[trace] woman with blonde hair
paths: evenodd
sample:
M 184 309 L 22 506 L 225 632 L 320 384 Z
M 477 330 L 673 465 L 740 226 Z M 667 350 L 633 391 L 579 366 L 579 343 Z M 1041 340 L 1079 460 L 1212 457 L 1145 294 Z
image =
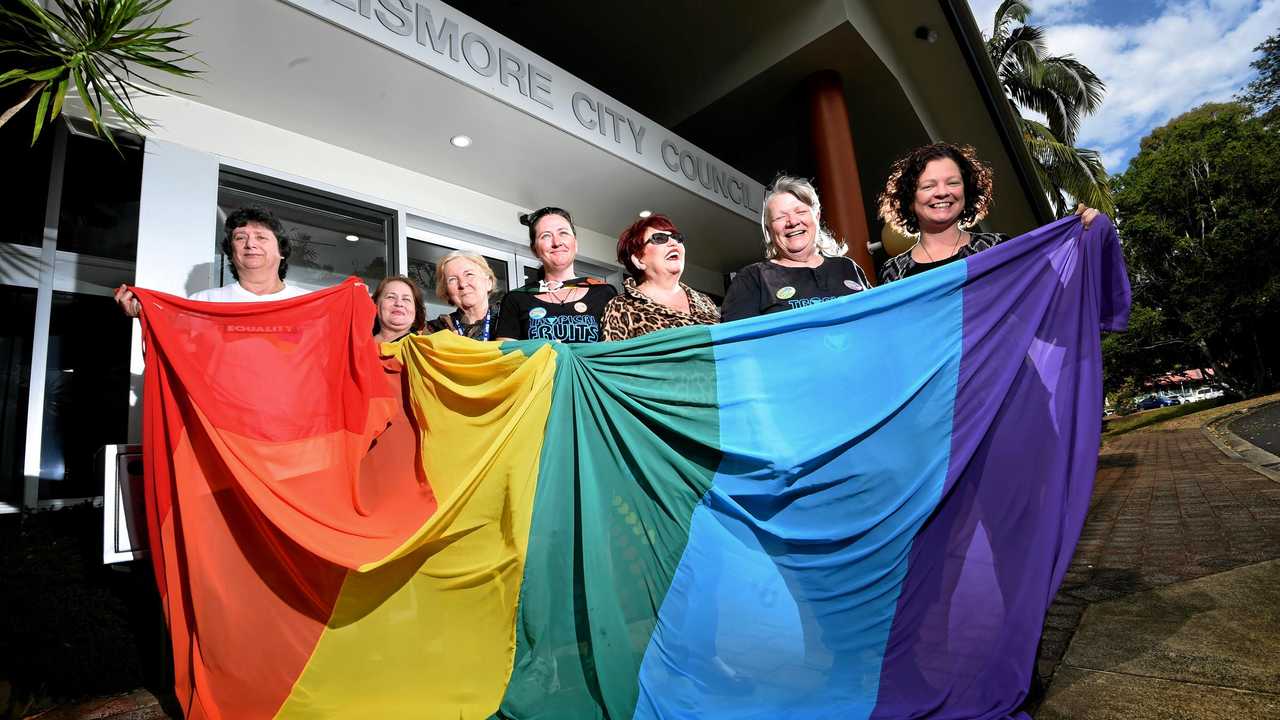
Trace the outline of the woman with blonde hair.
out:
M 453 312 L 441 315 L 427 324 L 427 332 L 432 333 L 445 330 L 477 340 L 486 341 L 496 338 L 497 314 L 490 304 L 490 297 L 496 284 L 496 276 L 484 258 L 477 254 L 454 250 L 444 257 L 436 266 L 436 294 L 443 301 L 447 302 L 455 308 Z

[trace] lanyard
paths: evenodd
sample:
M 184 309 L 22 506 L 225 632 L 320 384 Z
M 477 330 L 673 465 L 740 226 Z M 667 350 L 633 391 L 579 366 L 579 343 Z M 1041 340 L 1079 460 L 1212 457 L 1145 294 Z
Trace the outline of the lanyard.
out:
M 492 312 L 492 307 L 486 313 L 484 321 L 484 326 L 482 336 L 478 340 L 486 341 L 490 340 L 490 328 Z M 462 311 L 458 309 L 455 313 L 454 329 L 456 333 L 467 338 L 467 335 L 463 328 L 463 318 Z

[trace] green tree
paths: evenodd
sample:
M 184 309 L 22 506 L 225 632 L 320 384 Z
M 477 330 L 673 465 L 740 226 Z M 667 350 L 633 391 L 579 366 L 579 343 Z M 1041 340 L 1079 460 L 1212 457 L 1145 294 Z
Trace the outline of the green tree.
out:
M 1138 386 L 1155 373 L 1194 367 L 1213 368 L 1219 381 L 1243 395 L 1259 394 L 1273 388 L 1280 351 L 1280 198 L 1275 189 L 1280 181 L 1280 135 L 1241 103 L 1207 104 L 1172 120 L 1142 140 L 1139 153 L 1116 183 L 1117 216 L 1134 291 L 1135 334 L 1107 340 L 1104 346 L 1108 388 L 1115 390 L 1128 379 Z
M 1271 114 L 1280 104 L 1280 31 L 1269 37 L 1256 47 L 1255 51 L 1260 52 L 1261 56 L 1252 62 L 1251 67 L 1259 74 L 1237 97 L 1240 101 L 1252 106 L 1259 115 Z
M 1031 4 L 1025 0 L 1004 0 L 996 10 L 992 33 L 987 42 L 987 50 L 1018 118 L 1024 140 L 1036 164 L 1036 171 L 1043 187 L 1047 189 L 1055 212 L 1061 216 L 1075 209 L 1073 199 L 1110 214 L 1115 210 L 1107 174 L 1097 150 L 1074 147 L 1082 117 L 1096 111 L 1102 102 L 1106 85 L 1090 69 L 1070 55 L 1049 55 L 1043 29 L 1026 23 L 1032 12 Z M 1023 109 L 1046 117 L 1045 123 L 1023 116 Z

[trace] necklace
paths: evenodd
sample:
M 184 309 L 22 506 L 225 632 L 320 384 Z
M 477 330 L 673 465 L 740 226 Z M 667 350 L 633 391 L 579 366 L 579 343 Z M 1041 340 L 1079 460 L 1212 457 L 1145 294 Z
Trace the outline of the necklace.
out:
M 948 258 L 954 255 L 960 246 L 966 232 L 957 225 L 957 237 L 952 247 L 952 251 L 942 258 L 944 259 Z M 923 232 L 920 232 L 916 245 L 919 246 L 929 259 L 930 263 L 934 263 L 939 261 L 929 251 L 927 246 L 923 242 Z

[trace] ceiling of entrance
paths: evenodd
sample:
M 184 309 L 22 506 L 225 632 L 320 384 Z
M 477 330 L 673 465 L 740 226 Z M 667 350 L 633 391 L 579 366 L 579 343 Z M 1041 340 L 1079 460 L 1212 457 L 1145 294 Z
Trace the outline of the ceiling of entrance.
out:
M 759 232 L 755 223 L 697 196 L 663 178 L 600 150 L 565 132 L 393 52 L 284 3 L 273 0 L 238 0 L 214 3 L 197 0 L 176 0 L 166 12 L 166 21 L 194 18 L 192 45 L 208 69 L 199 80 L 183 85 L 199 102 L 296 132 L 529 208 L 552 204 L 570 208 L 581 225 L 614 236 L 644 209 L 669 214 L 691 239 L 689 261 L 716 270 L 729 270 L 759 259 Z M 461 151 L 448 141 L 459 132 L 473 137 L 474 145 Z M 419 207 L 446 217 L 450 210 L 422 197 Z M 360 178 L 351 178 L 350 186 L 359 191 Z
M 781 170 L 812 177 L 803 78 L 817 70 L 833 68 L 843 75 L 865 198 L 872 198 L 894 156 L 929 139 L 917 106 L 946 109 L 932 119 L 935 133 L 972 144 L 993 164 L 1007 198 L 1018 191 L 1012 161 L 935 0 L 911 0 L 867 6 L 882 39 L 867 41 L 853 25 L 844 0 L 806 0 L 784 7 L 762 0 L 678 4 L 649 0 L 624 3 L 538 2 L 531 0 L 455 0 L 453 6 L 707 150 L 728 165 L 764 184 Z M 193 18 L 194 45 L 209 72 L 185 87 L 202 103 L 281 127 L 528 208 L 554 204 L 570 208 L 581 225 L 613 237 L 643 209 L 668 213 L 691 238 L 690 262 L 725 272 L 759 258 L 759 235 L 755 223 L 559 129 L 383 47 L 278 0 L 175 0 L 165 19 Z M 1035 226 L 1027 203 L 1004 201 L 992 215 L 1001 229 L 1013 231 Z M 942 30 L 940 42 L 925 45 L 911 35 L 922 24 Z M 464 151 L 451 146 L 448 139 L 462 132 L 476 141 Z M 420 208 L 448 217 L 449 209 L 422 197 Z M 913 105 L 901 83 L 905 76 L 918 92 Z M 890 72 L 881 52 L 897 57 L 898 69 Z

